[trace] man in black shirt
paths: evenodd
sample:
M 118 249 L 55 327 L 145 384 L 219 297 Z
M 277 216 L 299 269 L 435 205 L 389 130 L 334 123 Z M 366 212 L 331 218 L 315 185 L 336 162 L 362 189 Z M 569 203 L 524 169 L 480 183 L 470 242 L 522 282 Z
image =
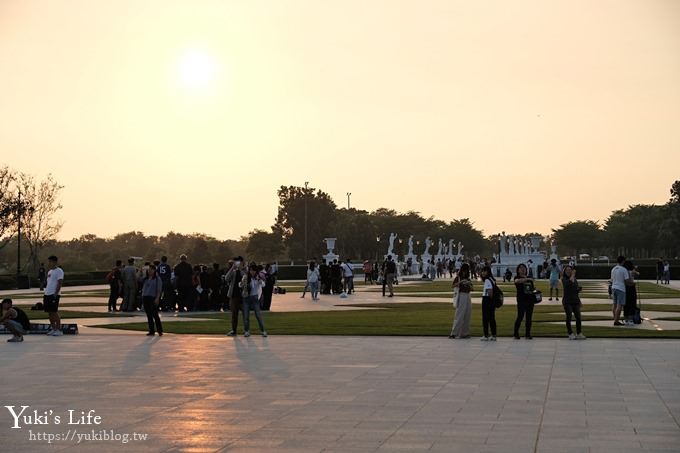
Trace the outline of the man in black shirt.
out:
M 7 341 L 10 342 L 23 342 L 23 335 L 27 333 L 30 329 L 30 322 L 28 316 L 22 309 L 13 307 L 13 303 L 11 299 L 4 299 L 2 302 L 2 317 L 0 320 L 7 330 L 8 330 L 15 335 Z
M 122 285 L 123 287 L 121 270 L 122 264 L 122 260 L 117 260 L 111 272 L 107 275 L 106 279 L 110 286 L 110 294 L 108 304 L 108 312 L 114 312 L 119 310 L 116 308 L 117 300 L 122 294 Z
M 163 288 L 160 302 L 161 310 L 164 311 L 170 311 L 174 309 L 175 305 L 175 297 L 174 290 L 172 286 L 172 268 L 167 262 L 167 256 L 162 256 L 160 262 L 157 266 L 157 273 L 161 279 Z
M 179 300 L 178 303 L 180 311 L 193 309 L 193 303 L 192 298 L 195 293 L 192 282 L 193 270 L 191 264 L 187 262 L 187 255 L 180 255 L 180 262 L 175 266 L 174 271 Z

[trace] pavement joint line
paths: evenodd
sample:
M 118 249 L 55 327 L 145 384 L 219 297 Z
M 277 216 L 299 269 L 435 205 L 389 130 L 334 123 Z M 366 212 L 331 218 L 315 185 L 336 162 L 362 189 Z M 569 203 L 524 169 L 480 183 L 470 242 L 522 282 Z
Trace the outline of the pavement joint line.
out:
M 657 396 L 661 401 L 664 407 L 675 423 L 680 430 L 680 423 L 673 413 L 664 399 L 660 397 L 659 393 L 654 383 L 650 377 L 646 372 L 640 363 L 637 356 L 633 355 L 635 362 L 649 382 L 649 384 L 654 390 Z
M 540 420 L 538 426 L 536 437 L 534 445 L 534 453 L 538 453 L 538 447 L 545 414 L 546 405 L 549 399 L 550 390 L 552 379 L 553 374 L 555 366 L 555 362 L 557 354 L 557 342 L 553 346 L 552 360 L 550 370 L 550 372 L 544 395 L 543 402 L 541 409 L 541 415 Z

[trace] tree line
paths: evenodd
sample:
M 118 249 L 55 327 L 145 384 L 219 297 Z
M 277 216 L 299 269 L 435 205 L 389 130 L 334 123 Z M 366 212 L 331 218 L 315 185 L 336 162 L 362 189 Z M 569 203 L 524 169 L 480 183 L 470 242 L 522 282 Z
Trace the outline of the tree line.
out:
M 354 208 L 339 208 L 329 194 L 313 187 L 281 186 L 277 192 L 279 203 L 277 217 L 269 230 L 256 229 L 237 240 L 221 240 L 201 233 L 185 234 L 170 232 L 163 236 L 146 235 L 137 231 L 122 233 L 110 238 L 102 238 L 90 233 L 64 242 L 54 239 L 63 225 L 56 216 L 62 206 L 58 198 L 63 188 L 50 174 L 42 181 L 32 176 L 0 166 L 0 273 L 12 273 L 15 268 L 18 224 L 22 225 L 22 250 L 27 250 L 21 268 L 33 272 L 49 253 L 57 255 L 74 270 L 105 270 L 116 260 L 136 255 L 150 260 L 165 255 L 173 261 L 186 252 L 193 263 L 223 263 L 233 255 L 242 255 L 258 261 L 302 262 L 309 258 L 321 259 L 326 250 L 323 238 L 337 237 L 335 253 L 355 261 L 381 259 L 387 250 L 389 233 L 399 234 L 394 246 L 396 255 L 407 254 L 409 235 L 414 235 L 414 252 L 419 255 L 424 249 L 425 238 L 429 236 L 435 245 L 429 252 L 436 253 L 438 240 L 462 242 L 466 256 L 478 255 L 488 257 L 498 250 L 498 234 L 486 236 L 467 218 L 446 221 L 424 216 L 414 210 L 403 213 L 383 207 L 372 212 Z M 671 186 L 671 197 L 665 205 L 636 205 L 614 211 L 603 224 L 590 220 L 573 221 L 559 226 L 545 240 L 555 242 L 561 255 L 576 255 L 587 252 L 593 256 L 623 254 L 640 258 L 660 256 L 672 257 L 680 254 L 680 180 Z M 536 233 L 514 234 L 528 238 Z

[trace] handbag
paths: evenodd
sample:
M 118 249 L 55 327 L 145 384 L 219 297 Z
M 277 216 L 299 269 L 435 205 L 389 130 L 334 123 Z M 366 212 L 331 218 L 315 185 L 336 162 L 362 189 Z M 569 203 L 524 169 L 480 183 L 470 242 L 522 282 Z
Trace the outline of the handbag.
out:
M 534 299 L 534 303 L 537 304 L 542 302 L 542 292 L 538 290 L 537 290 L 533 292 Z

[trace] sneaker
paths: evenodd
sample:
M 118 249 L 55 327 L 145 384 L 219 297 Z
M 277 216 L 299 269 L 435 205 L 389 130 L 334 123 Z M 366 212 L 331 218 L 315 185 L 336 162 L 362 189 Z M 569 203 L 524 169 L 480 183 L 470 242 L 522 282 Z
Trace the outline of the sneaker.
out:
M 613 323 L 613 326 L 623 326 L 624 324 L 618 321 L 617 321 Z
M 496 337 L 495 336 L 491 336 L 489 339 L 489 341 L 497 341 Z
M 577 340 L 584 340 L 588 338 L 584 335 L 580 333 L 575 336 L 576 341 Z
M 515 335 L 512 337 L 516 340 L 517 340 L 521 339 L 519 335 Z
M 626 320 L 626 325 L 629 326 L 634 326 L 634 321 L 632 320 L 628 320 L 627 322 Z
M 552 301 L 552 297 L 551 297 L 547 300 Z
M 268 333 L 265 331 L 262 332 L 262 337 L 268 337 Z
M 233 336 L 232 337 L 236 335 L 234 331 L 232 330 L 231 330 L 225 335 L 229 336 Z
M 245 331 L 244 334 L 245 337 L 249 337 L 250 336 L 250 332 L 249 331 Z
M 480 341 L 489 341 L 489 338 L 485 336 L 484 336 L 480 338 Z
M 46 335 L 52 335 L 52 334 L 54 331 L 54 329 L 50 328 L 46 333 Z
M 576 335 L 575 335 L 572 333 L 568 335 L 568 339 L 570 340 L 574 340 L 576 339 Z
M 527 340 L 531 340 L 534 338 L 531 336 L 525 336 L 525 339 Z
M 453 339 L 458 338 L 453 335 L 449 335 L 448 337 L 449 339 Z
M 52 331 L 54 332 L 49 335 L 53 336 L 62 336 L 63 334 L 64 333 L 60 330 L 54 330 L 56 331 Z
M 15 336 L 7 340 L 9 342 L 23 342 L 23 336 Z
M 556 297 L 556 301 L 559 301 L 559 297 Z

